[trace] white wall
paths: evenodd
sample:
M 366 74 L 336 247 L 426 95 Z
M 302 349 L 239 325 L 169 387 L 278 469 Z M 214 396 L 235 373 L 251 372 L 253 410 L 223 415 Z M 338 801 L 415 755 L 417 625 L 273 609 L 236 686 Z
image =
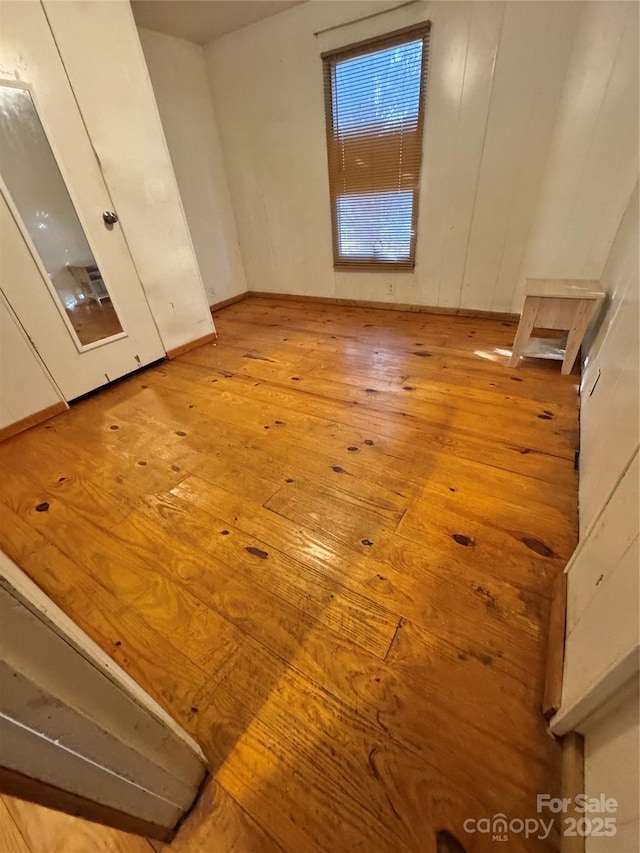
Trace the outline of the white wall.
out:
M 621 779 L 627 805 L 622 813 L 627 829 L 609 849 L 590 841 L 587 850 L 636 850 L 637 842 L 624 847 L 622 838 L 638 837 L 637 793 L 634 802 L 627 797 L 630 780 L 638 788 L 638 717 L 617 716 L 612 705 L 633 681 L 632 701 L 637 709 L 640 644 L 640 615 L 637 608 L 640 595 L 640 471 L 639 462 L 640 304 L 638 187 L 637 183 L 609 254 L 601 280 L 608 297 L 606 311 L 585 356 L 587 364 L 583 374 L 581 408 L 580 499 L 581 541 L 566 570 L 568 575 L 567 616 L 562 705 L 551 726 L 558 735 L 575 728 L 586 736 L 588 790 L 618 797 L 618 790 L 601 788 Z M 594 718 L 602 720 L 594 729 Z
M 637 176 L 638 122 L 638 6 L 632 2 L 421 2 L 393 10 L 391 2 L 311 2 L 215 40 L 205 49 L 249 289 L 501 311 L 520 311 L 525 277 L 599 277 Z M 334 273 L 332 266 L 330 219 L 320 52 L 428 18 L 433 22 L 415 273 Z M 371 11 L 391 10 L 368 20 L 348 24 Z
M 44 6 L 81 113 L 130 248 L 131 253 L 165 348 L 169 350 L 213 332 L 213 326 L 205 292 L 186 221 L 146 65 L 129 3 L 125 0 L 110 2 L 72 0 L 62 3 L 45 1 Z
M 62 397 L 29 342 L 22 328 L 17 321 L 2 292 L 0 290 L 0 429 L 10 425 L 58 403 L 62 402 Z
M 310 2 L 215 40 L 205 49 L 249 289 L 507 311 L 516 306 L 514 295 L 574 40 L 583 4 L 562 2 L 420 2 L 316 36 L 313 32 L 344 23 L 395 4 L 364 2 L 320 2 Z M 333 271 L 322 77 L 321 51 L 429 18 L 432 22 L 431 57 L 428 88 L 416 271 L 412 273 L 337 273 Z M 387 284 L 395 285 L 395 296 L 387 296 Z
M 611 708 L 609 714 L 587 729 L 585 740 L 585 791 L 589 797 L 599 797 L 602 793 L 617 800 L 617 811 L 612 815 L 616 820 L 616 835 L 610 838 L 592 835 L 586 838 L 586 853 L 620 853 L 640 850 L 640 794 L 638 758 L 640 751 L 640 726 L 637 681 L 633 688 L 616 706 Z
M 572 55 L 532 229 L 525 267 L 528 276 L 599 279 L 638 175 L 638 4 L 634 2 L 612 2 L 585 2 Z
M 162 122 L 178 185 L 209 303 L 214 304 L 247 290 L 229 189 L 216 120 L 214 114 L 203 49 L 200 45 L 185 40 L 139 28 L 139 34 Z
M 586 365 L 582 378 L 580 480 L 580 524 L 582 536 L 587 533 L 612 493 L 638 447 L 640 430 L 639 417 L 640 352 L 639 347 L 640 304 L 638 183 L 635 188 L 617 233 L 601 278 L 601 285 L 609 297 L 595 338 L 586 353 Z

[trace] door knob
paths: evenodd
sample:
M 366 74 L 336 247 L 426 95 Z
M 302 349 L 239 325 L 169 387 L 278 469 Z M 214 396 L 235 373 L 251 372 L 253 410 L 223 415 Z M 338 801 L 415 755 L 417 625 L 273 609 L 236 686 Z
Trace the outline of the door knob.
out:
M 116 213 L 112 211 L 104 211 L 102 215 L 103 219 L 105 223 L 110 225 L 114 224 L 118 222 L 118 217 Z

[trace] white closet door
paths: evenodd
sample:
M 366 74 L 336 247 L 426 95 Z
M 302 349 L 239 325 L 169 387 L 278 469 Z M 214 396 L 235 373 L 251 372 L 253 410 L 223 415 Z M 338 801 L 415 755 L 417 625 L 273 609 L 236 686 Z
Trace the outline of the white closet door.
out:
M 0 65 L 0 170 L 1 286 L 12 308 L 68 401 L 164 356 L 164 350 L 124 236 L 79 111 L 41 3 L 5 3 L 2 16 L 2 51 Z

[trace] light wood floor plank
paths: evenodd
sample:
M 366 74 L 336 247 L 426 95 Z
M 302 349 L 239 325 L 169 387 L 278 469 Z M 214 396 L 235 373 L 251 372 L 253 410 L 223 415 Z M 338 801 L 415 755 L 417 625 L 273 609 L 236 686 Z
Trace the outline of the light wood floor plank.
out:
M 2 798 L 28 846 L 24 848 L 32 853 L 100 853 L 153 853 L 152 847 L 147 840 L 127 833 L 76 818 L 69 815 L 9 797 Z M 19 853 L 19 848 L 7 848 L 7 853 Z
M 572 465 L 578 437 L 577 376 L 560 376 L 556 366 L 526 361 L 515 371 L 506 363 L 516 327 L 506 322 L 250 298 L 215 313 L 219 340 L 131 377 L 72 406 L 71 410 L 0 445 L 0 545 L 30 576 L 203 745 L 214 776 L 195 813 L 166 851 L 329 852 L 348 850 L 435 853 L 436 831 L 446 828 L 474 853 L 496 846 L 464 831 L 464 819 L 506 813 L 512 818 L 536 816 L 536 792 L 559 794 L 560 751 L 539 712 L 551 586 L 577 543 L 577 477 Z M 1 830 L 17 851 L 150 853 L 146 842 L 14 801 Z M 559 838 L 555 832 L 545 841 L 512 838 L 510 851 L 557 852 Z
M 466 613 L 474 626 L 476 645 L 490 655 L 496 649 L 494 665 L 529 683 L 532 668 L 542 668 L 544 659 L 542 630 L 548 602 L 539 595 L 525 590 L 469 564 L 467 551 L 452 541 L 450 550 L 440 554 L 400 537 L 392 537 L 383 562 L 376 557 L 377 548 L 359 545 L 359 551 L 350 547 L 331 535 L 305 528 L 254 503 L 239 499 L 212 484 L 190 477 L 172 491 L 173 499 L 180 498 L 182 517 L 189 516 L 199 543 L 211 547 L 205 533 L 214 522 L 212 508 L 239 529 L 263 543 L 275 543 L 278 550 L 297 554 L 332 584 L 347 587 L 393 613 L 402 615 L 425 626 L 437 619 L 440 631 L 445 631 L 450 642 L 464 645 L 469 629 L 459 618 L 459 612 Z M 542 561 L 538 555 L 532 555 L 532 560 Z M 206 512 L 203 518 L 197 510 Z
M 10 798 L 0 797 L 0 850 L 3 853 L 30 853 L 30 848 L 27 844 L 7 806 L 7 802 Z
M 236 853 L 281 853 L 282 848 L 265 832 L 252 819 L 225 791 L 220 785 L 210 781 L 207 785 L 194 811 L 180 829 L 178 834 L 169 846 L 162 848 L 173 853 L 210 853 L 229 851 Z

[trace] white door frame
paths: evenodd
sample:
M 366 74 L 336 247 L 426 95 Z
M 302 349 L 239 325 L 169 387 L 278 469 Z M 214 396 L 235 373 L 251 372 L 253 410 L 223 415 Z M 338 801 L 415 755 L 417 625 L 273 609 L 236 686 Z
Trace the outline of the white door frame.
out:
M 172 837 L 178 823 L 191 808 L 207 774 L 207 762 L 201 750 L 191 737 L 75 624 L 4 554 L 0 551 L 0 632 L 3 640 L 0 658 L 0 791 L 125 830 L 165 841 Z

